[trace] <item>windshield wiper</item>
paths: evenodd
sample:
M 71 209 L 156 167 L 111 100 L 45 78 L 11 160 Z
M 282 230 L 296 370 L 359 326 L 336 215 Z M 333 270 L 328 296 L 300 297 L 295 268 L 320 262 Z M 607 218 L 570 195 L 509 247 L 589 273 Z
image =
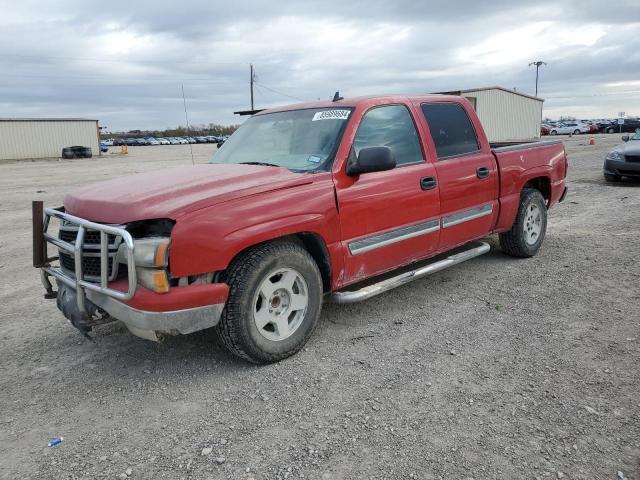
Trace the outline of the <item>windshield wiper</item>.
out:
M 240 164 L 255 165 L 269 166 L 276 167 L 283 167 L 280 165 L 275 164 L 271 163 L 265 162 L 249 161 L 251 162 L 240 162 Z

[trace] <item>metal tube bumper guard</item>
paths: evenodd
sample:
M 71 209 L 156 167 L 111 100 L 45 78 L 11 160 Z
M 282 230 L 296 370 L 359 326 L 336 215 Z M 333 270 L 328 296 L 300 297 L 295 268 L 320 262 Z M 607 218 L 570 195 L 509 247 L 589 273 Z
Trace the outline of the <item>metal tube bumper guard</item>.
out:
M 187 334 L 214 326 L 218 323 L 228 295 L 228 286 L 224 284 L 195 285 L 173 288 L 169 293 L 159 294 L 137 285 L 136 269 L 134 258 L 135 243 L 130 233 L 123 228 L 96 223 L 70 215 L 59 210 L 46 208 L 44 212 L 42 235 L 44 239 L 44 263 L 41 267 L 43 284 L 50 294 L 52 290 L 47 276 L 52 276 L 59 282 L 74 290 L 78 310 L 83 317 L 89 315 L 85 302 L 88 301 L 105 311 L 112 317 L 123 322 L 131 332 L 143 338 L 157 341 L 158 333 L 177 334 Z M 85 233 L 87 230 L 100 232 L 100 283 L 84 280 L 82 258 Z M 108 235 L 119 236 L 122 240 L 127 267 L 127 280 L 108 283 Z M 73 277 L 58 267 L 52 266 L 50 262 L 58 258 L 46 255 L 46 243 L 50 243 L 74 256 L 75 269 Z M 74 245 L 48 233 L 49 224 L 52 217 L 77 226 L 78 230 Z

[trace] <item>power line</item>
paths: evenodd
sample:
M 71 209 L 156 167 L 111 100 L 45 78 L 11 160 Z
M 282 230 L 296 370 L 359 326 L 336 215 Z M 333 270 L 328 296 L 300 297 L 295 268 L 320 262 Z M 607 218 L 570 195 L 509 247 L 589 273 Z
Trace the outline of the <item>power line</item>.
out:
M 259 85 L 267 90 L 282 96 L 295 100 L 303 102 L 304 100 L 297 97 L 292 96 L 279 91 L 257 82 L 253 82 L 257 85 Z

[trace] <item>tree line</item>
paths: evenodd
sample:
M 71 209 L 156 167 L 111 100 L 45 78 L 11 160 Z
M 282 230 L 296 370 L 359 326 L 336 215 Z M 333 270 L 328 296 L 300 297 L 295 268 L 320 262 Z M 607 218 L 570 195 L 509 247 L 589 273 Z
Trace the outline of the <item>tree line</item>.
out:
M 195 136 L 217 136 L 230 135 L 240 126 L 239 124 L 225 125 L 210 123 L 209 124 L 191 125 L 188 128 L 184 126 L 179 126 L 162 130 L 131 130 L 124 132 L 101 133 L 101 139 L 112 138 L 147 137 L 172 137 Z

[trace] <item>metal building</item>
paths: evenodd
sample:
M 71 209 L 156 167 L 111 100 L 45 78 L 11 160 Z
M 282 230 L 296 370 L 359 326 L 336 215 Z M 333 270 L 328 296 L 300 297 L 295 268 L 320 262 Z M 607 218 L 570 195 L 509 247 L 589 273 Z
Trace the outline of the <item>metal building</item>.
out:
M 0 118 L 0 160 L 9 159 L 24 159 L 60 157 L 63 147 L 80 146 L 91 147 L 93 155 L 100 155 L 98 120 L 53 118 L 49 119 L 27 118 Z
M 436 93 L 462 96 L 468 99 L 474 107 L 488 137 L 490 142 L 519 141 L 540 139 L 540 126 L 542 118 L 543 99 L 501 87 L 488 87 Z

